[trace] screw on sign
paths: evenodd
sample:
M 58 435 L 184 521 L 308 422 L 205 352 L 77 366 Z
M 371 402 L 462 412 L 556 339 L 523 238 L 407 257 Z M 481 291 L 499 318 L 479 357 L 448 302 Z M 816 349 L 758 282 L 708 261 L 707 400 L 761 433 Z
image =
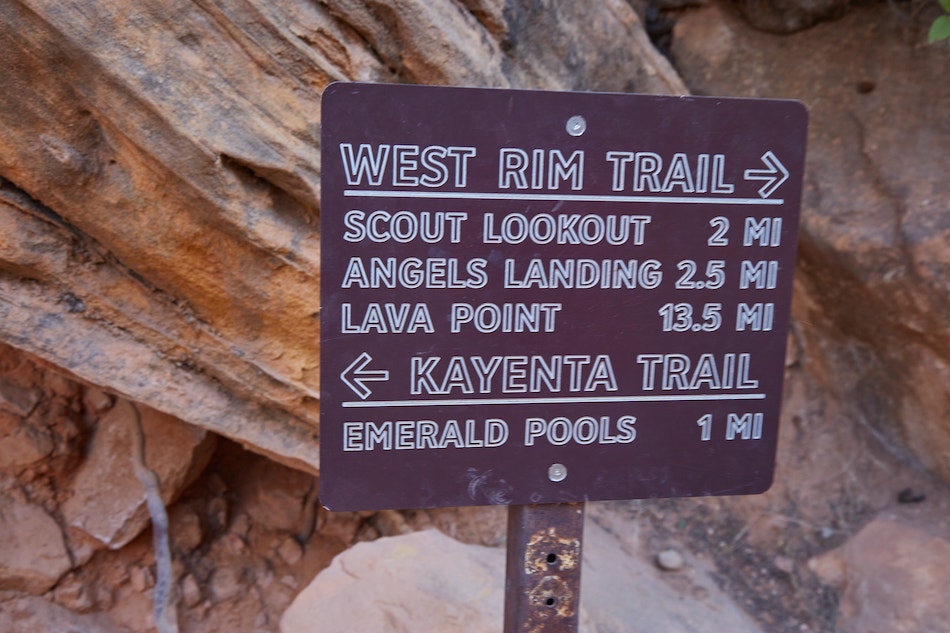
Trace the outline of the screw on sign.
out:
M 549 505 L 566 513 L 588 500 L 760 493 L 769 487 L 773 476 L 808 116 L 801 104 L 789 101 L 521 91 L 336 83 L 326 90 L 323 103 L 321 379 L 321 501 L 333 511 L 499 504 L 514 505 L 512 531 L 530 529 L 530 509 Z M 577 616 L 550 570 L 528 593 Z

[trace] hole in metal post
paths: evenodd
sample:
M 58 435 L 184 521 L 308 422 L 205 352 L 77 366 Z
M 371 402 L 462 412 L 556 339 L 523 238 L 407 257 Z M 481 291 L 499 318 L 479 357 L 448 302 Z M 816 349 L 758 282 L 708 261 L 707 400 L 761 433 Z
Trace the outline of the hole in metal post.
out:
M 556 602 L 556 598 L 552 597 L 550 597 L 546 599 L 545 603 L 548 607 L 552 607 L 555 606 Z
M 557 555 L 554 553 L 549 553 L 546 558 L 547 563 L 552 565 L 556 563 L 558 559 Z

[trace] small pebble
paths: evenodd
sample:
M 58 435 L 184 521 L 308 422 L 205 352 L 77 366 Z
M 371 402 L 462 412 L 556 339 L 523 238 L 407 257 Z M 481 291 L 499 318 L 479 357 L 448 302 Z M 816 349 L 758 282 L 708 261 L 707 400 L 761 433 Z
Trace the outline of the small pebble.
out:
M 237 569 L 232 567 L 223 567 L 216 570 L 212 578 L 211 585 L 212 592 L 218 602 L 226 601 L 243 594 L 246 590 L 245 570 L 242 568 Z
M 136 592 L 143 593 L 150 585 L 150 575 L 147 569 L 140 567 L 133 567 L 130 571 L 130 584 Z
M 97 414 L 102 413 L 111 408 L 114 404 L 114 400 L 112 396 L 94 387 L 88 387 L 83 394 L 83 402 L 87 409 Z
M 79 575 L 72 573 L 62 579 L 54 591 L 54 601 L 69 609 L 81 613 L 85 613 L 93 609 L 95 605 L 92 594 L 89 588 Z
M 248 515 L 243 513 L 239 513 L 234 516 L 229 529 L 230 533 L 237 535 L 243 539 L 247 538 L 249 532 L 250 522 Z
M 299 584 L 297 580 L 294 576 L 290 574 L 285 574 L 280 580 L 281 584 L 288 587 L 292 589 L 298 588 Z
M 382 510 L 374 517 L 374 524 L 376 528 L 382 536 L 392 536 L 410 533 L 412 530 L 407 523 L 403 515 L 398 512 L 390 510 Z
M 289 565 L 294 565 L 300 561 L 303 556 L 303 550 L 299 543 L 292 537 L 287 537 L 281 544 L 277 550 L 278 555 Z
M 686 565 L 683 557 L 676 549 L 667 549 L 660 552 L 656 558 L 656 564 L 661 570 L 668 571 L 679 571 Z
M 227 501 L 222 497 L 214 497 L 208 502 L 207 511 L 208 520 L 211 531 L 216 531 L 220 529 L 224 529 L 227 525 L 228 519 L 228 510 Z
M 200 588 L 196 580 L 193 575 L 189 574 L 183 578 L 181 585 L 181 593 L 183 602 L 190 608 L 195 606 L 201 601 L 202 597 Z
M 791 574 L 794 570 L 795 564 L 793 560 L 787 556 L 779 555 L 773 561 L 774 567 L 785 574 Z
M 187 506 L 177 505 L 170 512 L 170 525 L 169 533 L 174 547 L 179 550 L 187 552 L 192 552 L 201 544 L 203 537 L 201 521 L 197 513 Z

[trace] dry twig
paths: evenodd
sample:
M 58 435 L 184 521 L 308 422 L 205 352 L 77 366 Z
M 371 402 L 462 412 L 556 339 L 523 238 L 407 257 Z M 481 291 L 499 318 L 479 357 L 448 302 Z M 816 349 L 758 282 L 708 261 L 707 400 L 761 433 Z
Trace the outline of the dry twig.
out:
M 132 461 L 135 474 L 145 490 L 147 506 L 152 520 L 153 536 L 156 564 L 156 583 L 153 596 L 155 621 L 158 633 L 178 633 L 177 615 L 175 605 L 171 602 L 172 584 L 172 574 L 171 555 L 168 536 L 169 525 L 167 512 L 161 496 L 160 482 L 156 474 L 145 463 L 145 440 L 138 408 L 133 403 L 134 423 L 132 427 Z

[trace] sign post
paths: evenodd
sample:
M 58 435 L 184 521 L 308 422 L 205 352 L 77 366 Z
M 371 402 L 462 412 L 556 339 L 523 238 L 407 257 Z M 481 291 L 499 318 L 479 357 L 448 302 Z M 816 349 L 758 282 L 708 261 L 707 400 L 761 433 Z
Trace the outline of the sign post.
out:
M 577 630 L 579 614 L 584 503 L 563 503 L 535 506 L 510 506 L 508 512 L 504 633 L 571 633 Z
M 324 92 L 322 145 L 321 502 L 332 511 L 498 504 L 513 506 L 509 534 L 534 536 L 533 513 L 544 506 L 580 508 L 589 500 L 760 493 L 769 488 L 773 476 L 801 192 L 807 112 L 793 101 L 550 92 L 369 84 L 333 84 Z M 531 579 L 509 579 L 509 588 L 526 592 Z M 509 570 L 531 568 L 527 559 L 516 565 L 509 548 Z

